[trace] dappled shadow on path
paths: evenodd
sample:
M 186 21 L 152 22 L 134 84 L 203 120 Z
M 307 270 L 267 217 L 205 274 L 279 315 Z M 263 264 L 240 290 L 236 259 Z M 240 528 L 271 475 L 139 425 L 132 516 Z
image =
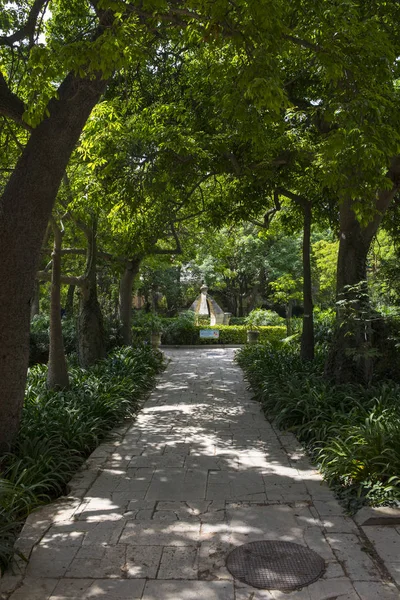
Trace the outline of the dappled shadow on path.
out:
M 327 562 L 327 573 L 335 569 L 345 593 L 353 590 L 325 537 L 330 530 L 334 536 L 338 518 L 347 524 L 349 536 L 354 534 L 350 520 L 346 521 L 331 493 L 307 461 L 293 436 L 277 434 L 247 390 L 240 370 L 232 361 L 232 351 L 169 351 L 172 361 L 136 421 L 121 440 L 115 443 L 102 468 L 70 519 L 53 523 L 32 553 L 28 569 L 28 577 L 55 583 L 52 589 L 42 593 L 40 600 L 52 600 L 100 598 L 159 600 L 221 600 L 246 599 L 246 586 L 234 581 L 224 565 L 228 552 L 237 545 L 261 539 L 293 541 L 316 550 Z M 371 571 L 373 564 L 363 565 Z M 26 597 L 14 595 L 12 600 Z

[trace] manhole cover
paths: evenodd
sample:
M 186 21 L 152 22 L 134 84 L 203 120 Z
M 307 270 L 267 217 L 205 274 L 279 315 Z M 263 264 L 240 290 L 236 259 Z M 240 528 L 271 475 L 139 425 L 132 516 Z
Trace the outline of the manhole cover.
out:
M 226 563 L 228 569 L 234 577 L 256 588 L 289 591 L 308 585 L 317 580 L 325 570 L 325 562 L 317 553 L 305 547 L 294 543 L 282 541 L 258 541 L 248 543 L 236 548 L 228 555 Z

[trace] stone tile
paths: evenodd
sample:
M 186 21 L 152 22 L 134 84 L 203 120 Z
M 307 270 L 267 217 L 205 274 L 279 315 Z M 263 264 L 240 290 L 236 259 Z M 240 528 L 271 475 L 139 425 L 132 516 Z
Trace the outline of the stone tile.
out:
M 386 562 L 400 562 L 400 535 L 395 527 L 385 526 L 364 526 L 363 529 L 367 536 L 373 543 L 380 557 Z
M 120 519 L 119 521 L 101 522 L 97 524 L 87 532 L 83 541 L 83 546 L 100 545 L 112 545 L 117 543 L 120 535 L 126 523 L 124 519 Z
M 237 532 L 246 535 L 260 538 L 261 535 L 266 539 L 282 539 L 285 534 L 293 541 L 297 540 L 302 543 L 302 531 L 298 526 L 295 516 L 295 512 L 293 508 L 283 505 L 260 506 L 254 505 L 250 505 L 239 508 L 227 508 L 227 521 L 230 532 Z
M 156 578 L 157 573 L 160 563 L 163 549 L 162 546 L 132 546 L 128 545 L 126 549 L 126 560 L 125 569 L 126 577 L 131 578 L 140 578 L 152 579 Z
M 11 600 L 48 600 L 55 588 L 59 580 L 51 578 L 42 579 L 29 577 L 26 577 L 22 586 L 11 595 Z
M 388 507 L 363 507 L 358 511 L 354 517 L 355 521 L 360 525 L 364 526 L 375 525 L 400 525 L 400 508 Z
M 40 578 L 40 577 L 51 578 L 56 578 L 64 576 L 70 564 L 74 558 L 78 550 L 78 547 L 73 546 L 57 549 L 53 547 L 51 549 L 41 545 L 35 548 L 32 553 L 27 568 L 27 575 L 31 577 Z
M 205 497 L 207 477 L 207 471 L 200 471 L 176 469 L 161 469 L 154 472 L 152 481 L 146 495 L 146 499 L 151 500 L 172 501 L 176 500 L 180 501 L 191 500 L 203 500 Z
M 224 540 L 219 539 L 214 536 L 213 535 L 209 541 L 202 541 L 199 552 L 199 579 L 204 580 L 232 580 L 233 578 L 226 567 L 226 558 L 229 552 L 234 548 L 234 544 L 230 541 L 231 539 L 229 532 L 227 532 Z
M 352 594 L 354 595 L 354 588 L 350 580 L 344 577 L 345 578 L 338 578 L 327 580 L 321 579 L 311 584 L 307 589 L 310 596 L 310 600 L 333 600 L 331 599 Z
M 109 600 L 141 600 L 145 584 L 145 580 L 125 580 L 121 579 L 117 580 L 99 580 L 92 580 L 91 585 L 78 595 L 74 596 L 58 592 L 51 596 L 49 600 L 99 600 L 102 598 Z
M 358 529 L 355 523 L 351 518 L 347 517 L 335 516 L 325 517 L 321 518 L 322 524 L 327 533 L 357 533 Z
M 193 579 L 198 579 L 198 548 L 195 546 L 180 546 L 176 547 L 164 547 L 160 567 L 156 578 L 165 580 L 170 579 L 182 579 L 186 580 Z
M 347 573 L 353 581 L 379 581 L 381 577 L 380 573 L 370 556 L 365 552 L 364 547 L 358 537 L 352 534 L 339 534 L 328 534 L 326 537 L 331 547 L 338 558 L 342 562 Z
M 335 561 L 336 559 L 331 547 L 328 542 L 321 528 L 317 527 L 309 527 L 304 533 L 304 539 L 307 546 L 312 550 L 316 552 L 325 560 L 330 561 Z
M 185 458 L 184 456 L 177 454 L 170 454 L 166 455 L 139 456 L 132 458 L 129 464 L 129 468 L 176 468 L 183 467 L 183 465 Z
M 235 600 L 274 600 L 273 592 L 266 590 L 262 590 L 251 587 L 246 585 L 241 582 L 235 582 Z
M 52 596 L 52 600 L 53 600 L 54 596 L 59 597 L 65 598 L 84 597 L 89 589 L 92 585 L 95 579 L 91 578 L 92 579 L 86 578 L 78 579 L 62 578 L 57 584 L 53 592 Z
M 398 600 L 400 596 L 399 590 L 392 584 L 388 583 L 381 582 L 377 583 L 373 582 L 355 582 L 354 586 L 357 592 L 362 600 Z
M 248 471 L 210 471 L 208 479 L 206 499 L 209 500 L 234 499 L 246 499 L 258 493 L 263 494 L 265 491 L 263 478 L 259 473 Z
M 330 499 L 325 501 L 319 500 L 314 500 L 313 503 L 320 517 L 343 516 L 343 510 L 337 501 L 332 498 L 332 494 L 330 493 Z
M 345 575 L 344 571 L 342 567 L 339 563 L 335 561 L 336 562 L 326 562 L 326 568 L 324 573 L 322 577 L 324 579 L 332 579 L 340 577 L 344 577 Z
M 217 582 L 195 581 L 191 580 L 185 581 L 176 581 L 172 582 L 168 581 L 157 580 L 155 581 L 147 581 L 142 600 L 233 600 L 234 596 L 233 582 Z
M 133 521 L 128 522 L 120 538 L 120 543 L 138 546 L 162 546 L 166 545 L 173 546 L 185 546 L 198 541 L 200 536 L 200 524 L 180 521 L 164 524 L 152 520 L 147 522 Z
M 66 577 L 75 578 L 83 578 L 90 574 L 92 578 L 104 578 L 113 577 L 117 578 L 123 576 L 125 569 L 125 546 L 105 547 L 103 558 L 75 558 L 70 565 L 66 573 Z
M 398 586 L 400 586 L 400 559 L 398 556 L 397 558 L 399 562 L 385 562 L 385 565 L 391 575 Z

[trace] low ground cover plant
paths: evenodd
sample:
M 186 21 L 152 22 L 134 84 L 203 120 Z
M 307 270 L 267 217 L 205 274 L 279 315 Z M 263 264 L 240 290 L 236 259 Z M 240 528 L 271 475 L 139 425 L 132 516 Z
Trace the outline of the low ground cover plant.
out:
M 0 571 L 4 571 L 12 556 L 14 539 L 23 521 L 34 508 L 51 500 L 64 493 L 65 485 L 84 460 L 115 426 L 136 413 L 142 400 L 154 384 L 154 378 L 163 367 L 162 353 L 154 352 L 148 345 L 135 348 L 120 348 L 111 353 L 106 360 L 100 362 L 88 371 L 75 366 L 70 369 L 70 388 L 66 391 L 49 391 L 46 387 L 46 365 L 36 365 L 29 370 L 21 427 L 14 449 L 2 457 L 0 484 Z
M 324 352 L 318 352 L 315 362 L 302 362 L 298 355 L 298 349 L 289 345 L 275 348 L 268 344 L 242 348 L 237 355 L 237 359 L 263 408 L 268 418 L 273 419 L 281 429 L 292 431 L 304 445 L 328 482 L 337 492 L 350 511 L 355 511 L 363 502 L 373 505 L 390 504 L 400 505 L 400 385 L 393 381 L 378 382 L 367 388 L 357 385 L 334 386 L 323 377 Z

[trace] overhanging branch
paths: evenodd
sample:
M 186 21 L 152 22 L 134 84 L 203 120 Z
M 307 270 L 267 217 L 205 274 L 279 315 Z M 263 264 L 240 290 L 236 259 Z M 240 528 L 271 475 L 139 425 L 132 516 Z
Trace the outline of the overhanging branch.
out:
M 34 0 L 33 4 L 30 11 L 27 19 L 23 27 L 12 34 L 7 36 L 0 36 L 0 45 L 4 45 L 12 47 L 14 44 L 28 38 L 31 43 L 33 43 L 33 39 L 35 32 L 39 15 L 43 9 L 47 6 L 49 0 Z
M 15 94 L 11 91 L 6 80 L 0 71 L 0 114 L 9 118 L 28 129 L 31 129 L 23 119 L 23 115 L 25 110 L 25 106 L 22 100 Z

